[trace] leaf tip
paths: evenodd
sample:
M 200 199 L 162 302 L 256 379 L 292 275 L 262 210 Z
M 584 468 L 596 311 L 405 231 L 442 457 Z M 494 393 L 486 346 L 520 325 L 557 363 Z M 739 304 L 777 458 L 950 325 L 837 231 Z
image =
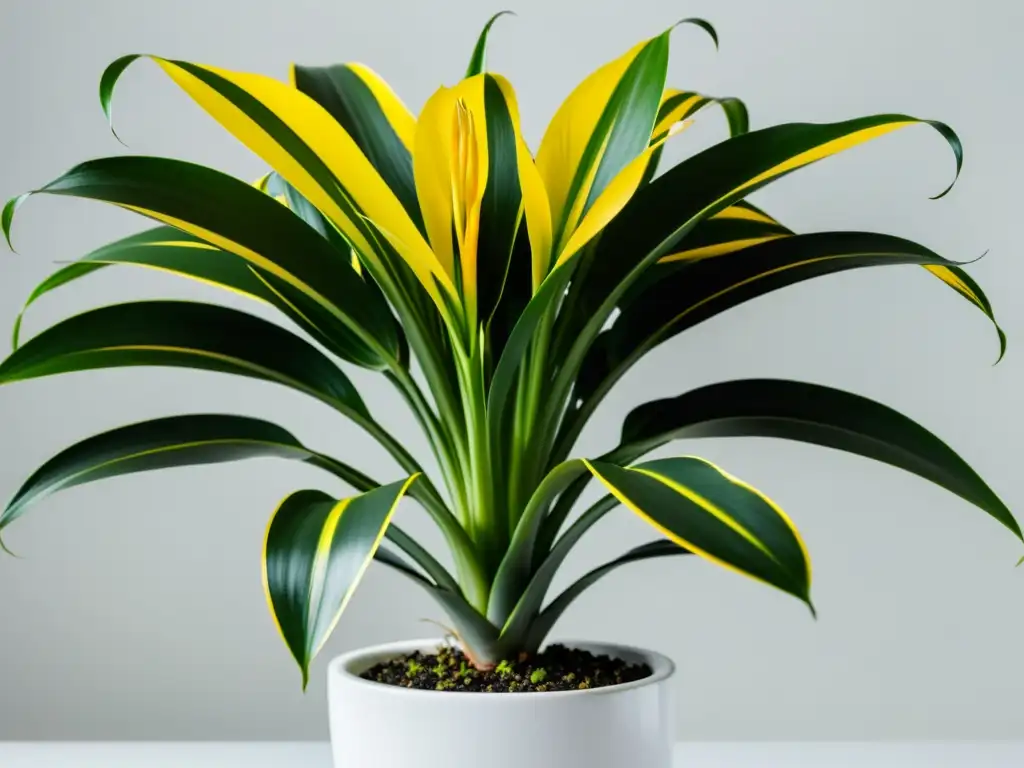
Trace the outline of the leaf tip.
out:
M 22 204 L 33 192 L 25 192 L 10 199 L 6 202 L 0 214 L 0 228 L 2 228 L 3 234 L 8 247 L 12 252 L 17 253 L 12 241 L 11 234 L 15 213 Z
M 939 121 L 923 121 L 936 130 L 947 142 L 953 151 L 956 163 L 954 178 L 946 188 L 937 195 L 930 198 L 932 200 L 937 200 L 946 196 L 954 187 L 961 173 L 963 162 L 963 146 L 959 137 L 953 129 L 946 124 Z
M 1022 556 L 1018 562 L 1017 562 L 1015 567 L 1021 567 L 1024 563 L 1024 556 Z
M 669 30 L 670 31 L 678 27 L 686 24 L 690 24 L 698 27 L 707 33 L 712 39 L 716 51 L 720 50 L 720 41 L 716 29 L 710 22 L 705 19 L 696 17 L 689 17 L 681 20 L 675 23 Z
M 999 353 L 997 359 L 993 365 L 993 367 L 999 364 L 1003 359 L 1005 355 L 1007 347 L 1007 336 L 1000 326 L 993 321 L 998 335 L 999 343 Z
M 10 549 L 6 544 L 3 539 L 2 533 L 0 533 L 0 550 L 1 550 L 8 555 L 16 559 L 23 559 Z M 1024 559 L 1021 560 L 1024 561 Z
M 818 613 L 816 608 L 809 596 L 804 597 L 804 601 L 808 608 L 810 612 L 813 620 L 817 621 L 818 617 Z

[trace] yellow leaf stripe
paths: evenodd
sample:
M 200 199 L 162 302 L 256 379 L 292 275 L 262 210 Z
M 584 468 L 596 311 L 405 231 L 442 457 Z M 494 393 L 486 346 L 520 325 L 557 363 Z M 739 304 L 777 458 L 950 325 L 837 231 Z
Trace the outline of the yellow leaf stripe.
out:
M 587 467 L 612 496 L 671 541 L 728 570 L 764 583 L 768 582 L 710 553 L 662 526 L 606 478 L 588 460 L 583 460 Z M 665 485 L 686 498 L 741 536 L 775 562 L 779 563 L 777 558 L 762 541 L 725 511 L 702 496 L 668 478 L 645 469 L 625 468 L 627 471 L 645 475 Z M 780 517 L 794 535 L 807 565 L 807 578 L 809 583 L 811 576 L 810 557 L 802 537 L 789 516 L 773 501 L 757 489 L 703 458 L 694 456 L 685 456 L 684 458 L 700 461 L 713 469 L 730 482 L 755 495 L 770 506 Z
M 677 123 L 670 131 L 646 149 L 615 176 L 590 207 L 577 229 L 571 233 L 565 245 L 560 251 L 555 264 L 556 269 L 566 263 L 606 226 L 627 204 L 639 186 L 643 178 L 653 153 L 669 138 L 684 130 L 691 123 Z
M 734 194 L 786 173 L 797 169 L 899 129 L 919 122 L 914 120 L 905 120 L 875 126 L 855 131 L 845 136 L 825 142 L 818 146 L 800 153 L 752 178 L 734 190 Z
M 752 238 L 740 239 L 729 242 L 719 243 L 692 249 L 671 254 L 660 259 L 658 263 L 668 263 L 682 261 L 690 261 L 710 257 L 725 255 L 768 241 L 789 236 L 784 234 L 779 234 Z
M 324 308 L 362 338 L 367 339 L 365 331 L 357 325 L 352 323 L 346 315 L 333 303 L 306 283 L 271 260 L 239 243 L 192 223 L 154 210 L 127 204 L 118 204 L 123 207 L 195 235 L 220 249 L 237 255 L 251 264 L 264 270 L 292 286 Z M 376 347 L 375 343 L 371 337 L 368 341 Z
M 721 219 L 730 219 L 745 220 L 770 224 L 778 224 L 777 220 L 768 215 L 757 210 L 737 205 L 733 205 L 715 214 L 710 218 Z
M 645 40 L 632 48 L 623 55 L 599 68 L 574 89 L 555 113 L 542 139 L 536 158 L 537 166 L 549 197 L 552 221 L 561 223 L 574 202 L 568 199 L 574 180 L 592 136 L 616 87 L 630 65 L 651 41 Z M 585 199 L 589 193 L 589 188 L 583 188 L 579 194 Z M 599 164 L 599 154 L 594 160 L 595 166 Z
M 406 262 L 441 309 L 446 312 L 446 306 L 438 291 L 438 286 L 452 297 L 456 294 L 451 279 L 398 200 L 351 137 L 322 106 L 299 90 L 266 76 L 155 58 L 159 66 L 209 114 L 277 171 L 330 220 L 361 255 L 380 262 L 374 237 L 362 224 L 366 221 L 385 237 Z M 288 150 L 276 136 L 228 98 L 192 71 L 188 67 L 235 87 L 260 103 L 285 125 L 292 136 L 316 155 L 333 177 L 334 185 L 327 185 Z
M 370 68 L 360 63 L 350 63 L 345 65 L 364 82 L 378 103 L 379 107 L 399 138 L 407 149 L 412 152 L 414 145 L 416 126 L 416 120 L 408 108 L 380 75 Z
M 314 651 L 313 655 L 318 654 L 336 627 L 342 614 L 349 603 L 386 534 L 387 530 L 400 502 L 411 485 L 421 475 L 417 473 L 410 476 L 403 484 L 389 510 L 374 542 L 345 595 L 324 636 Z M 344 508 L 337 513 L 338 521 L 334 523 L 336 527 Z

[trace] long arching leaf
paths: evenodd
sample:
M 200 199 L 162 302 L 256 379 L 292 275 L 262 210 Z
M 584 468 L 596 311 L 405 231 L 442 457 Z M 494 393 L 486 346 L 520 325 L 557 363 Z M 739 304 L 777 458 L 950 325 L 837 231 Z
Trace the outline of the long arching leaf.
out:
M 297 312 L 308 315 L 317 312 L 334 318 L 334 326 L 323 330 L 346 352 L 349 359 L 371 367 L 384 367 L 387 358 L 398 355 L 397 330 L 387 304 L 370 291 L 341 254 L 285 207 L 248 184 L 203 166 L 163 158 L 126 156 L 84 162 L 37 192 L 94 199 L 120 205 L 185 231 L 221 249 L 236 254 L 294 294 Z M 13 212 L 17 199 L 7 204 Z
M 615 498 L 675 543 L 712 562 L 776 587 L 811 605 L 809 595 L 811 574 L 809 557 L 798 531 L 782 510 L 762 493 L 707 461 L 693 456 L 655 460 L 629 468 L 601 461 L 589 462 L 591 471 Z
M 362 423 L 371 419 L 357 391 L 337 365 L 308 342 L 277 325 L 239 311 L 213 305 L 179 301 L 154 301 L 114 305 L 92 310 L 60 322 L 29 340 L 0 364 L 0 384 L 68 372 L 130 366 L 170 366 L 216 371 L 276 382 L 311 395 Z
M 317 307 L 292 296 L 306 311 L 297 311 L 295 303 L 283 299 L 281 289 L 288 290 L 277 282 L 277 291 L 272 286 L 273 276 L 253 268 L 237 255 L 219 249 L 172 227 L 158 227 L 106 245 L 63 267 L 39 284 L 29 297 L 16 320 L 12 335 L 12 347 L 17 348 L 20 343 L 22 321 L 27 308 L 44 295 L 104 267 L 115 265 L 128 265 L 144 267 L 196 280 L 274 306 L 327 349 L 352 362 L 356 362 L 348 352 L 352 348 L 351 333 L 339 325 L 335 318 Z
M 567 405 L 586 357 L 623 296 L 645 272 L 673 250 L 700 222 L 725 210 L 775 180 L 825 158 L 905 126 L 925 122 L 939 132 L 954 152 L 957 176 L 962 164 L 962 147 L 956 134 L 945 124 L 895 114 L 871 116 L 834 124 L 786 124 L 737 136 L 693 156 L 641 189 L 604 231 L 596 247 L 595 264 L 589 271 L 591 302 L 596 308 L 579 332 L 566 333 L 564 328 L 556 328 L 555 337 L 572 339 L 568 353 L 558 359 L 560 367 L 555 376 L 548 405 L 540 420 L 547 431 L 542 450 L 547 456 L 556 438 L 559 417 Z M 549 457 L 559 461 L 557 448 Z
M 337 500 L 319 491 L 299 491 L 285 498 L 274 512 L 267 529 L 263 554 L 263 580 L 269 607 L 278 629 L 301 669 L 304 688 L 308 681 L 309 665 L 330 636 L 381 542 L 399 501 L 416 477 L 412 477 L 351 498 Z
M 633 363 L 658 344 L 703 321 L 754 298 L 809 279 L 857 268 L 911 264 L 935 266 L 945 269 L 958 269 L 955 263 L 912 241 L 881 234 L 850 232 L 827 232 L 802 235 L 774 237 L 725 256 L 686 256 L 654 266 L 622 296 L 619 316 L 600 342 L 591 348 L 580 370 L 575 396 L 584 401 L 602 397 Z
M 633 410 L 624 421 L 621 444 L 606 457 L 614 463 L 628 462 L 672 440 L 699 437 L 747 436 L 780 438 L 829 447 L 881 461 L 927 479 L 979 507 L 1023 539 L 1020 528 L 1009 509 L 967 463 L 936 436 L 912 420 L 894 410 L 862 396 L 819 385 L 795 381 L 751 378 L 709 385 L 672 398 L 647 403 Z
M 358 253 L 371 264 L 380 278 L 390 271 L 389 258 L 377 241 L 382 238 L 398 252 L 442 312 L 451 315 L 449 303 L 455 299 L 454 286 L 403 206 L 353 138 L 325 108 L 300 90 L 271 77 L 149 56 L 204 110 L 257 154 L 335 224 Z M 141 57 L 133 54 L 113 62 L 103 76 L 101 98 L 108 111 L 114 84 L 129 63 Z
M 359 473 L 344 464 L 304 447 L 290 432 L 269 422 L 247 417 L 217 414 L 196 414 L 157 419 L 120 427 L 89 438 L 67 448 L 46 462 L 26 480 L 0 514 L 0 531 L 24 514 L 30 505 L 59 490 L 116 476 L 171 467 L 218 463 L 263 456 L 270 456 L 306 462 L 325 469 L 349 482 L 359 482 Z

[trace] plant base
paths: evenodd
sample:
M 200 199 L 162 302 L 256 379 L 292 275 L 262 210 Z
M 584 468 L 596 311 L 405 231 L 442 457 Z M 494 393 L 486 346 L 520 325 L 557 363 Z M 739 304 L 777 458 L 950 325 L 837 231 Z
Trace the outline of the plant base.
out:
M 653 672 L 647 663 L 631 663 L 622 659 L 556 644 L 529 658 L 504 661 L 491 670 L 475 669 L 460 649 L 447 646 L 440 647 L 433 653 L 416 652 L 379 663 L 361 675 L 363 679 L 407 688 L 456 692 L 513 693 L 585 690 L 632 682 L 643 679 Z
M 362 677 L 371 669 L 399 658 L 435 654 L 444 641 L 434 639 L 385 645 L 343 655 L 331 661 L 327 672 L 333 758 L 336 768 L 514 768 L 670 768 L 674 726 L 670 680 L 675 672 L 673 662 L 659 654 L 634 648 L 582 642 L 564 643 L 568 647 L 619 660 L 626 665 L 650 669 L 648 676 L 625 683 L 579 690 L 521 692 L 514 695 L 487 695 L 482 693 L 427 690 L 379 683 Z

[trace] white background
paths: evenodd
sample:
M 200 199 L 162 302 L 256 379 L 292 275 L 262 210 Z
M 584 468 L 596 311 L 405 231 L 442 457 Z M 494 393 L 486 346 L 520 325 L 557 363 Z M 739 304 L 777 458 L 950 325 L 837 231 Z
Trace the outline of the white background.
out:
M 793 120 L 827 121 L 892 110 L 947 121 L 966 144 L 965 174 L 950 197 L 929 201 L 949 181 L 953 162 L 941 138 L 923 127 L 906 130 L 782 180 L 755 199 L 796 230 L 873 229 L 914 238 L 955 260 L 990 254 L 970 270 L 988 292 L 1012 341 L 1007 359 L 994 369 L 995 338 L 985 318 L 920 268 L 896 267 L 820 279 L 750 303 L 659 348 L 611 396 L 578 449 L 590 456 L 613 444 L 623 415 L 636 404 L 720 379 L 778 375 L 841 386 L 891 404 L 931 428 L 970 461 L 1014 509 L 1024 510 L 1020 441 L 1024 322 L 1020 237 L 1022 10 L 1019 3 L 904 0 L 535 1 L 519 0 L 493 33 L 490 68 L 510 75 L 518 90 L 528 139 L 535 145 L 559 101 L 587 72 L 685 15 L 706 15 L 719 26 L 721 52 L 692 26 L 674 33 L 670 84 L 747 100 L 755 127 Z M 817 622 L 794 600 L 698 561 L 640 563 L 610 577 L 580 600 L 561 624 L 561 634 L 647 645 L 679 661 L 679 737 L 709 740 L 1012 738 L 1024 734 L 1024 570 L 1012 570 L 1022 546 L 984 514 L 926 482 L 865 460 L 794 444 L 730 439 L 675 446 L 673 452 L 699 452 L 773 495 L 801 525 L 814 557 Z M 300 487 L 330 487 L 316 470 L 267 461 L 135 476 L 77 489 L 46 500 L 8 532 L 7 541 L 24 559 L 0 558 L 0 739 L 309 739 L 327 735 L 321 662 L 307 693 L 266 612 L 258 578 L 264 523 L 278 499 Z M 82 159 L 126 151 L 109 135 L 95 95 L 100 73 L 119 54 L 143 52 L 284 76 L 289 60 L 315 64 L 357 59 L 377 68 L 416 110 L 436 86 L 459 78 L 481 24 L 498 7 L 476 2 L 297 0 L 0 0 L 0 195 L 6 197 L 43 183 Z M 8 496 L 37 465 L 68 443 L 119 424 L 170 413 L 221 411 L 263 416 L 289 428 L 310 445 L 362 463 L 375 477 L 399 476 L 382 451 L 323 407 L 272 385 L 184 371 L 141 370 L 88 373 L 11 386 L 0 391 L 0 494 Z M 263 166 L 192 104 L 150 63 L 128 70 L 115 101 L 119 132 L 134 152 L 182 157 L 253 179 Z M 148 225 L 128 214 L 85 202 L 39 198 L 23 207 L 14 231 L 19 253 L 0 258 L 0 313 L 11 322 L 27 293 L 61 261 Z M 323 654 L 424 633 L 420 618 L 441 619 L 433 605 L 398 577 L 373 569 Z M 171 296 L 240 303 L 209 289 L 128 268 L 98 275 L 40 302 L 25 322 L 28 333 L 90 306 L 143 297 Z M 624 511 L 603 521 L 568 565 L 574 574 L 650 536 Z M 422 444 L 395 396 L 372 376 L 354 374 L 372 409 L 422 454 Z M 724 136 L 724 119 L 709 111 L 672 151 L 677 159 Z M 432 536 L 411 504 L 399 514 L 404 527 Z

